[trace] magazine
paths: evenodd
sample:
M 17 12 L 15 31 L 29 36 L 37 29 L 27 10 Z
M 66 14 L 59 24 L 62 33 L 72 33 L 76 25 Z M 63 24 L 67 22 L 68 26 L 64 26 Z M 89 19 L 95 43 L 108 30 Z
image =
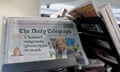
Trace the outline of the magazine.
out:
M 94 6 L 92 2 L 93 1 L 89 1 L 87 2 L 86 2 L 76 7 L 69 12 L 69 13 L 71 16 L 76 18 L 77 16 L 77 15 L 81 14 L 85 17 L 93 17 L 98 16 L 98 15 Z
M 89 2 L 85 4 L 78 9 L 78 11 L 84 15 L 86 17 L 92 17 L 97 16 L 97 14 L 93 4 L 91 3 L 93 2 Z
M 5 41 L 4 51 L 5 63 L 15 63 L 26 62 L 35 61 L 50 60 L 61 59 L 67 58 L 72 56 L 75 57 L 77 62 L 81 64 L 88 64 L 88 61 L 81 44 L 80 39 L 77 33 L 77 30 L 73 22 L 72 21 L 60 18 L 58 19 L 45 18 L 33 17 L 8 17 L 7 19 L 7 23 L 5 31 L 6 35 L 5 38 L 4 42 Z

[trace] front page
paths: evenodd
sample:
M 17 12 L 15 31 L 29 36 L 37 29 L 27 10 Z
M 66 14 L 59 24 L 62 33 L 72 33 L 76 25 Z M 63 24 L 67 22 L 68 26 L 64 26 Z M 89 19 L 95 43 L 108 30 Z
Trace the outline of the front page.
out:
M 8 18 L 7 19 L 7 26 L 5 30 L 6 30 L 6 39 L 4 48 L 5 58 L 5 63 L 13 63 L 26 62 L 35 61 L 48 60 L 52 60 L 62 58 L 62 59 L 67 58 L 71 56 L 74 56 L 79 63 L 82 64 L 88 64 L 88 62 L 85 54 L 82 48 L 82 46 L 79 37 L 77 33 L 77 30 L 75 26 L 72 21 L 63 19 L 59 19 L 41 18 L 28 18 L 30 17 L 20 18 L 10 17 Z M 60 52 L 62 52 L 62 56 L 60 56 Z

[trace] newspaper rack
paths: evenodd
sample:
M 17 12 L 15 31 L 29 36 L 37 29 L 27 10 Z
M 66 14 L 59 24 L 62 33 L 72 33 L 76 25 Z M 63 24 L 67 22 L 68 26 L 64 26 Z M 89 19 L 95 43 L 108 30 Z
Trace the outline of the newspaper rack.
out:
M 47 70 L 60 68 L 64 68 L 73 67 L 78 65 L 76 62 L 75 58 L 69 58 L 67 59 L 60 59 L 56 60 L 42 61 L 29 62 L 21 63 L 6 64 L 4 64 L 2 69 L 4 70 L 1 72 L 21 72 L 32 71 Z
M 119 69 L 120 65 L 120 56 L 118 52 L 116 47 L 115 46 L 113 40 L 112 42 L 112 37 L 110 36 L 109 31 L 108 31 L 104 21 L 101 18 L 97 17 L 85 17 L 80 19 L 79 24 L 77 23 L 78 30 L 79 36 L 80 34 L 82 44 L 86 53 L 87 53 L 88 57 L 89 57 L 90 54 L 90 57 L 96 58 L 100 58 L 99 59 L 106 63 L 106 65 L 109 65 L 113 67 L 114 71 L 117 69 Z M 37 71 L 41 70 L 61 68 L 66 67 L 66 68 L 69 67 L 78 66 L 78 65 L 75 59 L 73 58 L 69 58 L 67 59 L 54 60 L 46 61 L 38 61 L 34 62 L 18 63 L 8 64 L 4 64 L 2 69 L 3 71 L 1 72 L 17 72 L 32 71 L 36 71 L 37 69 Z M 87 30 L 82 27 L 82 24 L 89 24 L 98 25 L 102 28 L 99 29 L 103 31 L 101 33 L 101 31 L 99 32 Z M 108 42 L 108 43 L 110 46 L 110 48 L 107 48 L 103 46 L 96 44 L 94 42 L 95 39 L 103 40 L 104 41 Z M 98 52 L 97 54 L 97 50 L 99 50 L 105 53 L 107 53 L 107 55 L 105 55 L 105 57 L 104 58 L 104 54 L 100 55 L 99 54 Z M 107 58 L 106 56 L 109 55 L 116 59 L 114 60 L 110 59 L 112 58 Z M 91 46 L 90 45 L 94 47 L 89 48 L 87 48 Z M 92 43 L 93 41 L 93 45 Z M 92 53 L 91 51 L 92 49 Z M 89 40 L 86 40 L 87 39 Z M 115 67 L 117 68 L 114 68 Z

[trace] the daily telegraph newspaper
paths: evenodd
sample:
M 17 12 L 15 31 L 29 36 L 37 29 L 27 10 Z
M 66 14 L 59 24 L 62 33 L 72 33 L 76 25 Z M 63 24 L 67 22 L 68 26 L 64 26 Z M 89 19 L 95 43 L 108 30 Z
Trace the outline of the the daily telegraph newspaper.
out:
M 63 58 L 61 59 L 67 58 L 71 56 L 73 56 L 75 57 L 77 62 L 81 64 L 88 64 L 88 61 L 86 56 L 84 52 L 81 44 L 80 39 L 77 33 L 77 30 L 75 26 L 72 21 L 60 18 L 60 19 L 41 18 L 37 17 L 9 17 L 5 20 L 7 21 L 5 25 L 5 29 L 4 44 L 5 42 L 4 49 L 4 55 L 5 63 L 17 63 L 35 61 L 52 60 L 58 59 Z

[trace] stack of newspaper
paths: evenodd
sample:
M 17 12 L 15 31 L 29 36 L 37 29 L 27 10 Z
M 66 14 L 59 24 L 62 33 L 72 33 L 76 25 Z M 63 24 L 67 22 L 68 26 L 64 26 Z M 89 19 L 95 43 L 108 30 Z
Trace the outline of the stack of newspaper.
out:
M 109 49 L 110 50 L 115 50 L 117 55 L 119 55 L 120 53 L 120 32 L 118 24 L 117 24 L 111 8 L 110 5 L 111 4 L 106 4 L 101 6 L 96 9 L 94 8 L 96 8 L 93 4 L 92 2 L 87 2 L 89 3 L 86 3 L 73 9 L 73 10 L 70 11 L 72 12 L 69 12 L 70 15 L 74 17 L 76 17 L 76 15 L 81 14 L 85 17 L 97 17 L 101 18 L 101 19 L 104 23 L 104 25 L 107 31 L 108 31 L 108 35 L 109 35 L 112 41 L 114 46 L 115 46 L 114 48 L 109 46 L 112 46 L 108 43 L 110 42 L 99 40 L 99 41 L 97 40 L 96 44 L 100 44 L 99 45 Z M 87 29 L 87 30 L 95 32 L 102 29 L 103 28 L 98 27 L 100 26 L 95 26 L 95 24 L 91 25 L 93 24 L 89 25 L 91 24 L 86 25 L 88 24 L 82 24 L 80 25 L 84 27 L 83 28 Z M 114 57 L 113 56 L 109 56 L 109 53 L 108 55 L 107 53 L 108 57 L 99 56 L 107 60 L 111 61 L 115 63 L 117 63 Z M 101 32 L 102 34 L 102 31 L 98 31 Z M 92 60 L 89 61 L 92 62 Z M 99 63 L 98 61 L 97 63 Z

